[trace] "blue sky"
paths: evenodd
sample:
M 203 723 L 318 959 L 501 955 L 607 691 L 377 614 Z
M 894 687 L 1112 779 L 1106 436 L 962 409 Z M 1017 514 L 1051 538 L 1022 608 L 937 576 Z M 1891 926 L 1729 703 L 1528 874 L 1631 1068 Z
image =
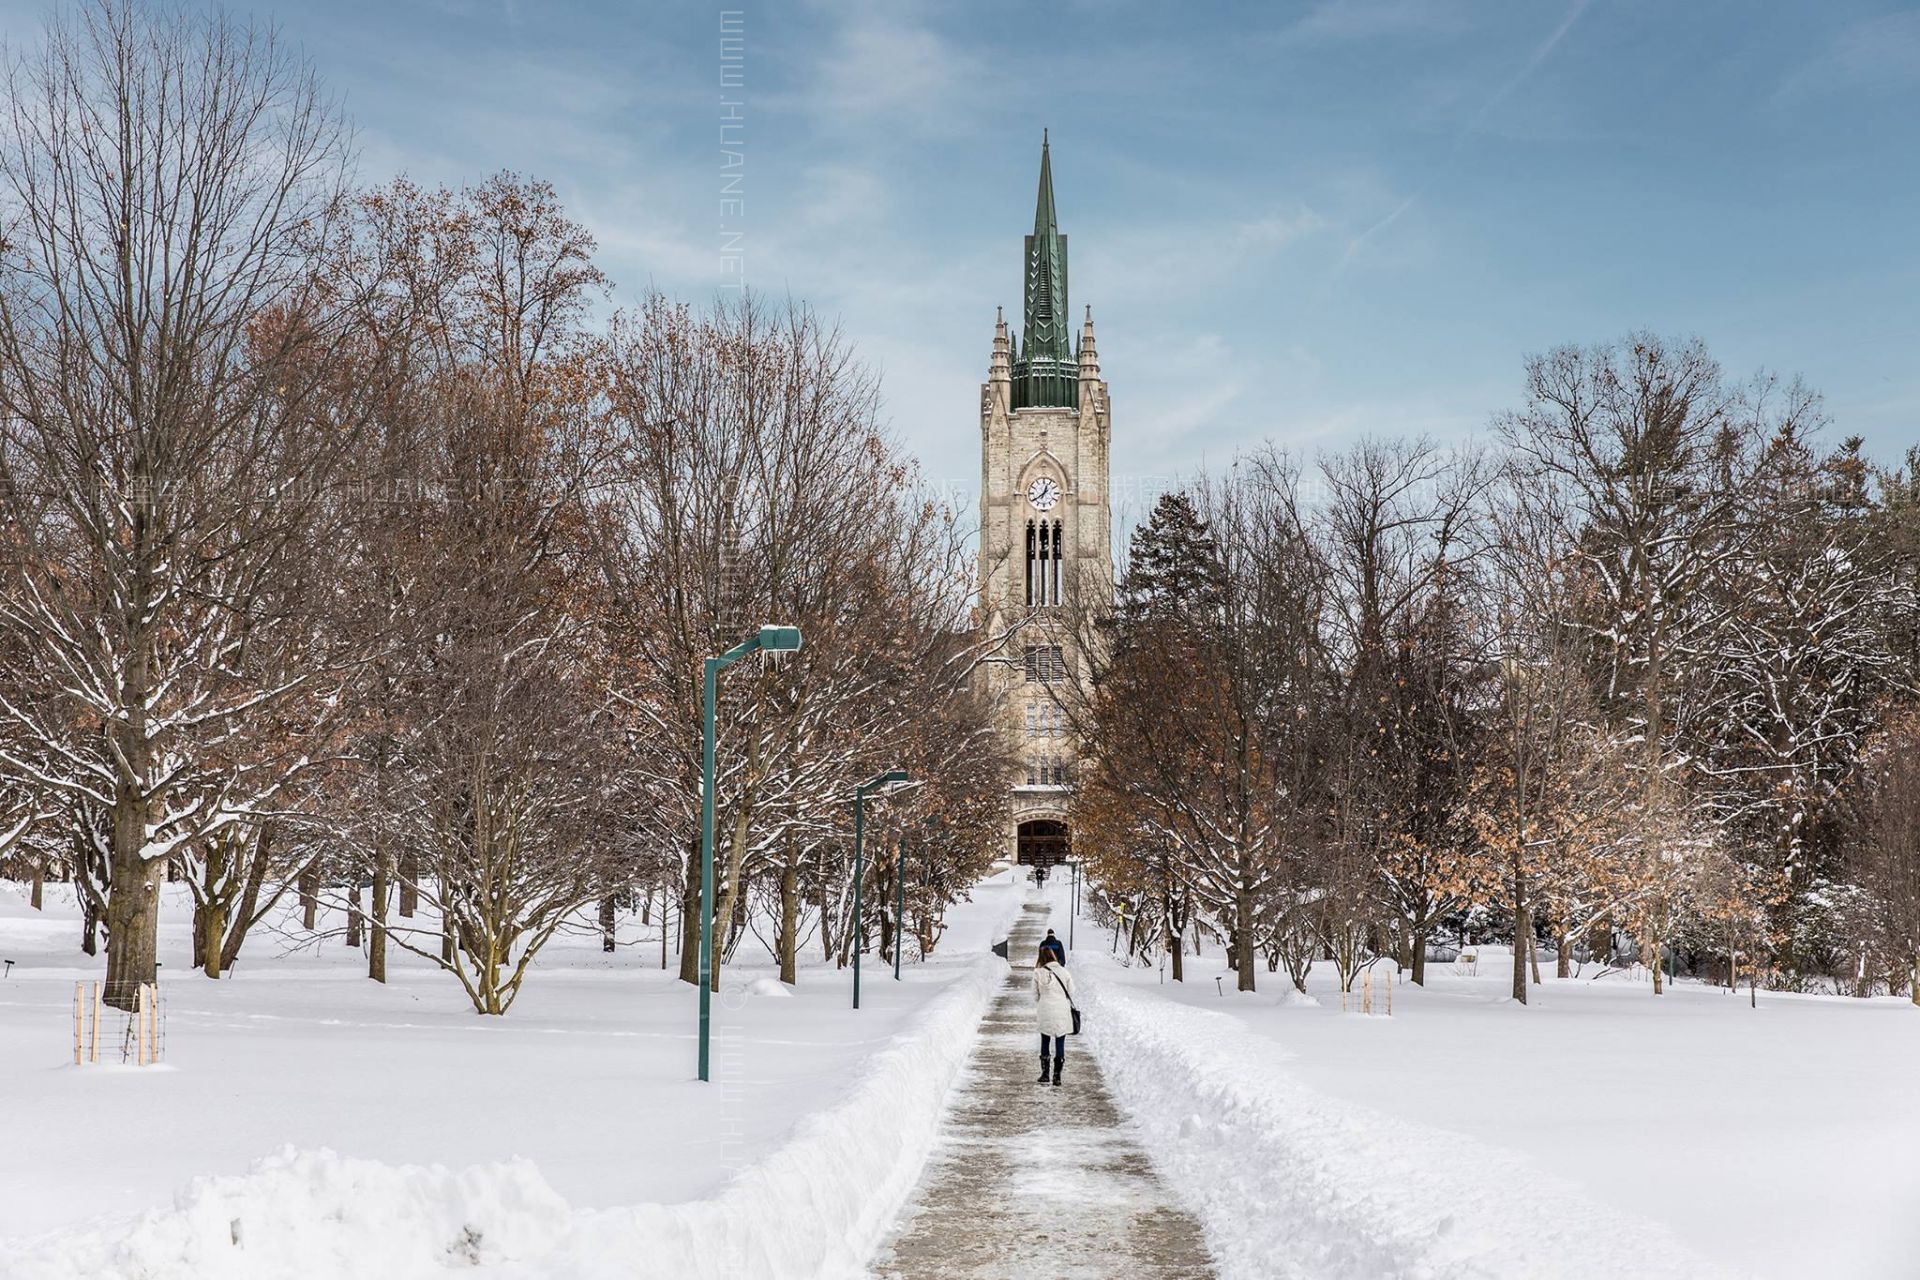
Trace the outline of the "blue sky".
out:
M 1021 235 L 1030 227 L 1041 127 L 1051 128 L 1061 225 L 1070 237 L 1073 305 L 1092 303 L 1114 404 L 1114 474 L 1143 489 L 1267 437 L 1303 454 L 1366 433 L 1468 437 L 1519 397 L 1523 356 L 1565 341 L 1595 342 L 1638 328 L 1702 335 L 1731 370 L 1800 373 L 1826 394 L 1837 425 L 1890 459 L 1920 430 L 1920 9 L 1850 0 L 1547 0 L 1499 3 L 1409 0 L 1217 5 L 1087 0 L 1048 4 L 746 3 L 743 257 L 749 284 L 805 298 L 834 317 L 884 376 L 889 420 L 935 478 L 969 493 L 978 476 L 977 406 L 996 303 L 1018 308 Z M 253 6 L 303 43 L 357 121 L 363 175 L 458 182 L 506 167 L 547 177 L 596 234 L 620 301 L 654 285 L 699 300 L 722 286 L 719 5 L 520 0 L 264 0 Z

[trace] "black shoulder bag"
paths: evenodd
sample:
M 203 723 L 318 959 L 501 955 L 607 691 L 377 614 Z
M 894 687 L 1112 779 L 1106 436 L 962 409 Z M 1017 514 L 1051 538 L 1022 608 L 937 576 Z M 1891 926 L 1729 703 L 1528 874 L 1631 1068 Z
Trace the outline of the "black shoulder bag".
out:
M 1052 966 L 1048 966 L 1048 972 L 1057 985 L 1068 998 L 1072 1019 L 1072 1034 L 1078 1036 L 1081 1032 L 1082 1016 L 1065 984 L 1060 981 Z

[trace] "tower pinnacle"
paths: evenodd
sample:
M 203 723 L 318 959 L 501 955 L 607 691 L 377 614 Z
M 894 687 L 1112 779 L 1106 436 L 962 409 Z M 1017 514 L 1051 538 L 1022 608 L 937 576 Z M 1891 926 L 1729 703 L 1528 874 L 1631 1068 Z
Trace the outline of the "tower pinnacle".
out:
M 1071 407 L 1077 403 L 1077 372 L 1067 329 L 1069 315 L 1067 261 L 1067 237 L 1059 233 L 1050 162 L 1050 143 L 1043 129 L 1043 144 L 1033 233 L 1025 241 L 1023 339 L 1015 369 L 1014 407 Z

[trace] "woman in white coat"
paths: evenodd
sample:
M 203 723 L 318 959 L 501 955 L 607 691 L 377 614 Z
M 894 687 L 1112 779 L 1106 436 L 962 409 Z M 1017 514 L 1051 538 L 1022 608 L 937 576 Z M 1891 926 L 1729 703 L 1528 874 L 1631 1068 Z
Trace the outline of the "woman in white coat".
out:
M 1050 949 L 1042 945 L 1034 972 L 1034 987 L 1037 1004 L 1037 1019 L 1041 1042 L 1039 1083 L 1060 1085 L 1067 1036 L 1073 1033 L 1073 986 L 1064 964 L 1058 963 Z M 1050 1049 L 1052 1060 L 1050 1071 L 1048 1063 Z

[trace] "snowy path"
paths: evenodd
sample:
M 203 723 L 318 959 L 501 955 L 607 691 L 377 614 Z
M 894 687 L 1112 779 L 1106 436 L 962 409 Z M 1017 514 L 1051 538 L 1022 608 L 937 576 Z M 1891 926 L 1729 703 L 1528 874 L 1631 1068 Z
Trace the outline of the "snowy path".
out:
M 1028 903 L 1009 940 L 1014 969 L 986 1018 L 920 1185 L 902 1215 L 898 1232 L 876 1262 L 876 1275 L 889 1278 L 1046 1276 L 1061 1277 L 1210 1277 L 1215 1273 L 1197 1223 L 1175 1203 L 1122 1121 L 1084 1040 L 1071 1041 L 1061 1088 L 1037 1085 L 1038 1054 L 1029 971 L 1024 959 L 1036 952 L 1049 908 Z

